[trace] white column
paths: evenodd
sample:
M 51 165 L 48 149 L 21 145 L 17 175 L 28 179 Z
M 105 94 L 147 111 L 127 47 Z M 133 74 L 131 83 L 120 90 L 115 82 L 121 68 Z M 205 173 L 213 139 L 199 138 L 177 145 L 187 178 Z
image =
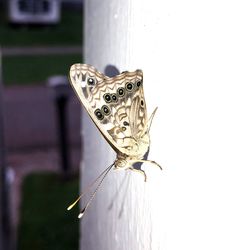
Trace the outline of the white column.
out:
M 149 158 L 159 162 L 165 170 L 161 171 L 149 165 L 143 165 L 148 175 L 148 182 L 144 183 L 142 177 L 136 173 L 127 174 L 123 171 L 112 171 L 81 221 L 81 250 L 129 250 L 222 249 L 250 249 L 250 201 L 249 197 L 250 183 L 250 58 L 250 18 L 248 1 L 197 1 L 171 0 L 167 1 L 131 0 L 85 0 L 85 62 L 93 65 L 102 72 L 108 63 L 117 66 L 120 71 L 140 69 L 144 70 L 144 89 L 149 113 L 157 106 L 159 107 L 151 129 L 151 147 Z M 84 114 L 83 125 L 83 157 L 81 185 L 86 186 L 104 169 L 113 162 L 115 155 L 88 117 Z

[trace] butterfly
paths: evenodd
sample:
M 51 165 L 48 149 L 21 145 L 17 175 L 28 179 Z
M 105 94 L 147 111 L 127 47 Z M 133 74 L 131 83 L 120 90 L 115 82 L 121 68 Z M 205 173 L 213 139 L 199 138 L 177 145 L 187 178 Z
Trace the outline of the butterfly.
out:
M 132 166 L 136 163 L 143 163 L 147 162 L 153 164 L 162 170 L 161 166 L 154 161 L 144 159 L 145 154 L 149 151 L 150 141 L 149 132 L 153 118 L 156 112 L 157 107 L 148 119 L 143 87 L 143 73 L 140 69 L 133 72 L 126 71 L 114 77 L 109 77 L 103 74 L 91 65 L 78 63 L 71 66 L 69 73 L 69 79 L 72 86 L 81 103 L 100 132 L 117 154 L 116 160 L 106 169 L 100 174 L 97 178 L 87 189 L 96 183 L 100 179 L 99 183 L 87 204 L 81 212 L 78 217 L 81 218 L 94 197 L 97 191 L 110 170 L 114 167 L 116 169 L 129 169 L 143 174 L 145 182 L 147 178 L 145 171 L 139 168 Z M 84 192 L 73 204 L 68 207 L 68 211 L 77 203 L 84 194 Z

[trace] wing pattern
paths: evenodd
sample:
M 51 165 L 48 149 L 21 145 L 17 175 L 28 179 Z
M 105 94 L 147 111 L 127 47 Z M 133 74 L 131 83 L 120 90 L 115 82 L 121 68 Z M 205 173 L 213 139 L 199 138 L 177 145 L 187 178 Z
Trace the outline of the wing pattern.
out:
M 133 72 L 124 72 L 114 77 L 110 78 L 101 73 L 91 66 L 86 64 L 75 64 L 71 66 L 70 73 L 70 81 L 81 102 L 98 128 L 105 138 L 118 154 L 120 152 L 129 156 L 133 151 L 135 155 L 138 148 L 138 141 L 144 132 L 147 125 L 147 115 L 146 106 L 143 89 L 143 74 L 141 70 L 137 70 Z

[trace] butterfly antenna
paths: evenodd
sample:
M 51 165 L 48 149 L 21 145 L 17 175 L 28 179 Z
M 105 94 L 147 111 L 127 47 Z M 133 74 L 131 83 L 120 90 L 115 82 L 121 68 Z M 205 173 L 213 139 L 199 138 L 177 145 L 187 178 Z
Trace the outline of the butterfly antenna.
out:
M 151 131 L 150 130 L 153 119 L 158 108 L 159 107 L 156 107 L 148 120 L 147 124 L 148 122 L 147 127 L 147 132 Z
M 67 210 L 71 210 L 79 201 L 88 191 L 103 175 L 104 174 L 108 171 L 110 170 L 110 169 L 114 164 L 113 162 L 113 164 L 106 168 L 92 183 L 88 185 L 77 199 L 69 206 L 68 206 Z
M 101 180 L 93 193 L 90 198 L 86 205 L 80 213 L 79 212 L 78 218 L 80 219 L 84 214 L 88 207 L 91 203 L 96 194 L 104 180 L 107 175 L 114 165 L 114 162 L 113 164 L 109 166 L 103 177 L 102 176 Z

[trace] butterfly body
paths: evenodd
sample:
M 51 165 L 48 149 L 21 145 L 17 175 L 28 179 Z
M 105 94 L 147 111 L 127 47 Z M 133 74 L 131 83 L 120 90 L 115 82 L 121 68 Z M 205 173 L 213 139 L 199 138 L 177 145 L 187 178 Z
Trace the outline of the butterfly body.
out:
M 135 142 L 131 143 L 131 151 L 128 155 L 119 153 L 117 154 L 117 158 L 115 162 L 115 167 L 118 168 L 126 169 L 131 167 L 134 163 L 139 161 L 143 159 L 144 155 L 148 152 L 149 148 L 150 141 L 148 135 L 144 135 L 144 137 L 137 140 L 134 138 L 133 137 L 134 141 Z
M 90 186 L 94 185 L 101 177 L 101 179 L 86 205 L 81 212 L 78 217 L 81 218 L 90 204 L 106 176 L 113 167 L 116 169 L 129 169 L 143 174 L 145 182 L 147 178 L 145 172 L 139 168 L 132 166 L 136 163 L 150 163 L 162 169 L 156 162 L 144 159 L 145 154 L 149 151 L 150 141 L 149 132 L 152 120 L 156 111 L 156 108 L 148 120 L 146 106 L 143 89 L 143 74 L 141 70 L 137 70 L 133 72 L 126 71 L 116 76 L 111 78 L 103 74 L 90 65 L 77 63 L 71 66 L 69 74 L 70 82 L 80 101 L 98 129 L 112 148 L 113 148 L 117 155 L 116 160 L 108 168 L 104 170 Z M 78 202 L 85 193 L 82 193 L 75 202 L 68 207 L 68 211 Z

